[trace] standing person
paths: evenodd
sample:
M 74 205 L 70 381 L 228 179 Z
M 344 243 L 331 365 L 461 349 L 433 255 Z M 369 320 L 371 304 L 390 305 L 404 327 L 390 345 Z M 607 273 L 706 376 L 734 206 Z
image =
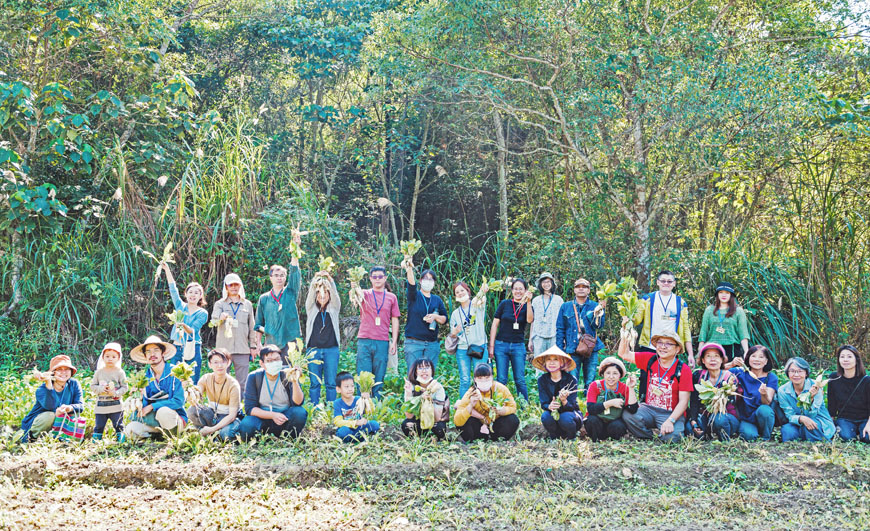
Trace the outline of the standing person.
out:
M 374 373 L 376 384 L 372 390 L 372 398 L 379 398 L 386 371 L 389 356 L 396 354 L 399 329 L 399 318 L 400 314 L 397 297 L 386 289 L 386 269 L 382 266 L 371 267 L 369 275 L 372 288 L 364 292 L 363 301 L 360 310 L 360 324 L 357 336 L 356 374 L 366 371 Z
M 222 289 L 222 298 L 215 302 L 211 317 L 212 321 L 218 322 L 215 344 L 215 348 L 224 349 L 231 354 L 231 364 L 234 368 L 235 378 L 240 386 L 240 393 L 243 395 L 251 360 L 257 355 L 258 336 L 255 330 L 255 315 L 252 304 L 247 298 L 241 279 L 236 273 L 230 273 L 224 277 Z M 226 337 L 229 328 L 231 337 Z
M 839 436 L 843 441 L 857 440 L 870 444 L 870 377 L 866 376 L 864 363 L 857 349 L 849 345 L 843 345 L 837 349 L 837 371 L 829 376 L 828 390 L 827 394 L 829 411 L 834 420 Z
M 307 412 L 303 406 L 304 396 L 299 382 L 300 370 L 297 366 L 282 370 L 281 349 L 276 345 L 266 345 L 259 352 L 261 368 L 249 374 L 244 400 L 245 416 L 240 423 L 237 434 L 245 441 L 261 432 L 278 436 L 286 434 L 294 439 L 301 433 L 307 420 Z
M 111 420 L 117 442 L 124 442 L 123 410 L 122 399 L 127 390 L 126 376 L 123 370 L 121 361 L 122 353 L 121 347 L 118 343 L 110 342 L 103 347 L 92 379 L 91 388 L 96 399 L 95 414 L 95 425 L 92 437 L 92 441 L 98 441 L 102 439 L 107 422 Z
M 729 369 L 733 366 L 741 364 L 744 353 L 749 349 L 749 334 L 746 313 L 738 304 L 733 286 L 726 282 L 720 282 L 716 289 L 716 299 L 714 303 L 706 308 L 702 319 L 702 323 L 699 335 L 699 354 L 703 349 L 706 343 L 713 343 L 721 345 L 724 349 L 726 360 L 724 368 Z
M 556 330 L 559 311 L 564 301 L 556 292 L 555 280 L 552 274 L 544 271 L 537 280 L 537 287 L 540 294 L 532 298 L 531 305 L 535 318 L 530 330 L 529 350 L 535 357 L 556 344 Z
M 786 362 L 785 371 L 789 381 L 778 388 L 777 395 L 778 402 L 788 420 L 781 428 L 782 442 L 797 440 L 817 442 L 822 441 L 829 442 L 835 434 L 835 426 L 825 405 L 823 390 L 809 376 L 810 366 L 802 357 L 793 357 Z M 799 399 L 805 392 L 809 397 L 810 406 L 801 405 Z
M 578 278 L 574 283 L 573 289 L 574 297 L 573 301 L 566 302 L 560 307 L 556 323 L 556 346 L 570 354 L 576 365 L 574 376 L 587 389 L 594 379 L 598 361 L 599 352 L 604 348 L 604 344 L 597 335 L 598 330 L 605 324 L 605 314 L 603 310 L 607 303 L 606 299 L 599 304 L 589 299 L 591 288 L 589 281 L 583 278 Z M 595 309 L 602 306 L 601 316 L 595 316 Z
M 618 357 L 609 356 L 602 360 L 598 369 L 598 374 L 603 378 L 592 383 L 589 387 L 587 393 L 587 409 L 586 430 L 591 440 L 595 442 L 607 439 L 619 440 L 626 435 L 628 429 L 622 417 L 624 412 L 637 413 L 638 406 L 635 388 L 637 381 L 635 375 L 630 375 L 625 383 L 619 381 L 626 375 L 626 369 L 622 361 Z
M 687 354 L 687 360 L 690 368 L 695 367 L 695 361 L 690 328 L 688 308 L 684 300 L 673 292 L 677 286 L 675 276 L 671 271 L 663 270 L 657 276 L 657 283 L 659 290 L 651 293 L 640 301 L 640 307 L 633 321 L 635 326 L 643 324 L 637 350 L 639 352 L 656 352 L 650 338 L 668 331 L 675 332 L 681 341 Z
M 199 430 L 200 434 L 206 436 L 217 433 L 219 438 L 225 441 L 234 439 L 240 425 L 239 415 L 241 402 L 240 387 L 238 381 L 226 373 L 232 358 L 227 350 L 220 348 L 215 348 L 208 353 L 207 360 L 212 371 L 204 376 L 197 386 L 201 395 L 208 399 L 209 403 L 193 405 L 188 409 L 187 413 L 192 425 Z
M 289 275 L 287 269 L 280 265 L 272 265 L 269 270 L 269 275 L 272 286 L 270 290 L 259 297 L 257 306 L 255 330 L 257 334 L 257 348 L 265 343 L 279 346 L 281 361 L 285 366 L 289 365 L 287 354 L 288 350 L 288 344 L 302 337 L 298 312 L 296 307 L 296 303 L 301 286 L 301 274 L 297 257 L 293 256 L 290 264 Z M 301 245 L 301 237 L 298 233 L 294 233 L 293 240 L 297 245 Z
M 518 393 L 522 395 L 524 399 L 528 402 L 528 393 L 525 377 L 526 357 L 525 350 L 525 329 L 527 324 L 534 323 L 534 313 L 528 303 L 531 298 L 527 283 L 523 278 L 517 278 L 511 282 L 511 298 L 501 301 L 496 310 L 490 331 L 489 346 L 489 353 L 490 359 L 495 359 L 497 370 L 497 381 L 503 385 L 507 384 L 509 365 L 512 366 L 514 382 Z
M 737 433 L 739 426 L 734 396 L 729 397 L 725 412 L 712 415 L 701 402 L 699 391 L 696 386 L 691 393 L 688 420 L 688 427 L 694 436 L 701 438 L 708 438 L 714 435 L 721 441 L 729 440 Z M 722 346 L 715 343 L 708 343 L 699 348 L 699 356 L 700 368 L 693 372 L 693 387 L 698 385 L 702 380 L 710 382 L 717 388 L 729 383 L 737 385 L 737 377 L 732 373 L 724 369 L 726 358 L 725 350 Z
M 570 357 L 555 345 L 535 356 L 532 363 L 534 367 L 542 372 L 538 379 L 539 401 L 543 411 L 541 421 L 550 439 L 560 439 L 573 440 L 582 426 L 582 417 L 577 402 L 577 381 L 571 373 L 575 368 L 575 363 Z
M 56 418 L 71 415 L 80 415 L 84 408 L 81 385 L 77 380 L 73 378 L 77 370 L 67 355 L 57 355 L 50 360 L 48 373 L 40 374 L 39 379 L 44 382 L 35 392 L 35 402 L 32 408 L 22 421 L 20 428 L 23 434 L 19 442 L 26 443 L 33 440 L 41 433 L 51 431 Z
M 438 325 L 445 324 L 447 320 L 447 311 L 443 301 L 439 296 L 432 294 L 435 284 L 435 274 L 430 268 L 422 271 L 419 288 L 416 284 L 413 262 L 408 258 L 403 263 L 406 273 L 406 289 L 408 309 L 405 331 L 404 353 L 407 367 L 411 367 L 416 360 L 423 358 L 431 362 L 434 370 L 437 366 L 440 349 L 440 342 L 438 336 Z
M 133 415 L 130 422 L 125 429 L 125 436 L 132 440 L 157 436 L 164 432 L 176 434 L 184 428 L 187 422 L 187 415 L 184 408 L 185 396 L 182 382 L 171 374 L 172 360 L 177 351 L 175 345 L 165 342 L 159 336 L 149 336 L 144 343 L 134 348 L 130 353 L 131 360 L 148 366 L 145 376 L 150 381 L 143 391 L 141 406 Z
M 408 375 L 404 387 L 404 400 L 407 401 L 411 398 L 427 393 L 431 398 L 434 410 L 434 426 L 430 429 L 424 430 L 421 426 L 421 419 L 407 412 L 406 418 L 401 425 L 402 432 L 408 437 L 421 436 L 431 433 L 439 440 L 444 439 L 449 418 L 449 404 L 444 388 L 434 377 L 434 365 L 427 358 L 419 358 L 413 362 L 409 369 Z
M 774 406 L 776 393 L 778 389 L 778 378 L 771 373 L 774 363 L 773 354 L 765 347 L 758 344 L 749 348 L 744 357 L 744 362 L 741 367 L 734 367 L 729 370 L 737 376 L 738 386 L 742 391 L 742 396 L 737 397 L 737 407 L 739 424 L 738 431 L 741 438 L 747 441 L 753 441 L 760 438 L 765 441 L 770 439 L 775 423 L 775 415 Z
M 457 282 L 453 289 L 457 307 L 452 313 L 450 319 L 450 336 L 457 339 L 455 354 L 459 373 L 459 390 L 460 398 L 465 395 L 471 384 L 471 376 L 474 363 L 479 363 L 485 356 L 487 340 L 485 329 L 485 295 L 489 289 L 486 283 L 481 288 L 482 299 L 471 299 L 471 290 L 465 282 Z
M 641 369 L 640 384 L 640 404 L 636 413 L 624 412 L 623 417 L 630 432 L 636 437 L 643 439 L 653 439 L 653 427 L 658 429 L 660 438 L 667 442 L 677 442 L 684 436 L 685 420 L 684 415 L 687 409 L 691 392 L 693 389 L 691 369 L 678 358 L 683 349 L 682 340 L 672 329 L 652 337 L 652 343 L 656 349 L 656 353 L 642 352 L 630 352 L 628 342 L 621 338 L 619 345 L 619 355 L 622 360 L 632 363 Z
M 493 380 L 491 367 L 486 363 L 479 363 L 474 369 L 474 384 L 456 406 L 454 417 L 454 423 L 461 431 L 461 439 L 467 443 L 478 439 L 499 441 L 512 439 L 519 427 L 520 422 L 516 414 L 517 407 L 515 400 L 506 386 Z M 496 406 L 490 407 L 486 401 L 496 402 Z
M 190 282 L 185 289 L 185 301 L 181 300 L 174 277 L 167 263 L 163 263 L 162 268 L 165 273 L 169 290 L 175 310 L 184 312 L 183 322 L 173 326 L 170 332 L 170 339 L 175 346 L 175 355 L 171 362 L 173 366 L 184 361 L 194 365 L 193 383 L 197 384 L 201 373 L 202 357 L 201 351 L 202 341 L 200 333 L 202 326 L 206 324 L 209 318 L 208 312 L 205 308 L 207 305 L 204 294 L 204 289 L 198 282 Z
M 312 405 L 317 409 L 321 408 L 321 388 L 325 386 L 325 393 L 327 404 L 334 404 L 337 394 L 336 378 L 340 356 L 340 341 L 339 320 L 341 301 L 336 284 L 329 272 L 321 271 L 316 274 L 309 287 L 305 303 L 307 319 L 306 326 L 306 343 L 307 353 L 313 355 L 308 366 L 310 377 L 309 395 Z

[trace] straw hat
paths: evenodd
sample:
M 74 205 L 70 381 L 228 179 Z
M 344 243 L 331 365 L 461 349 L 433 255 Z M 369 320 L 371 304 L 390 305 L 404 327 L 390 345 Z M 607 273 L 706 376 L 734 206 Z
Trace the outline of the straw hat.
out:
M 610 366 L 615 366 L 619 369 L 620 373 L 620 378 L 624 377 L 626 373 L 626 369 L 624 364 L 621 359 L 613 356 L 608 356 L 603 359 L 599 364 L 598 370 L 598 374 L 603 377 L 603 372 Z
M 145 347 L 150 344 L 162 345 L 164 352 L 164 361 L 168 361 L 175 355 L 176 351 L 175 345 L 163 341 L 158 335 L 151 335 L 142 343 L 130 351 L 130 358 L 134 361 L 144 364 L 149 364 L 144 353 Z
M 72 365 L 70 357 L 66 355 L 59 355 L 54 357 L 50 361 L 49 371 L 53 372 L 59 368 L 67 368 L 71 370 L 71 376 L 75 376 L 77 369 Z
M 677 355 L 684 352 L 685 348 L 684 344 L 681 338 L 673 331 L 667 331 L 655 335 L 651 337 L 650 343 L 654 348 L 657 343 L 659 339 L 669 339 L 678 344 L 679 350 L 676 354 Z
M 535 356 L 532 361 L 532 365 L 539 370 L 546 372 L 545 363 L 546 358 L 550 356 L 557 356 L 563 359 L 563 371 L 572 371 L 576 368 L 576 364 L 570 356 L 556 346 L 553 346 L 545 351 Z

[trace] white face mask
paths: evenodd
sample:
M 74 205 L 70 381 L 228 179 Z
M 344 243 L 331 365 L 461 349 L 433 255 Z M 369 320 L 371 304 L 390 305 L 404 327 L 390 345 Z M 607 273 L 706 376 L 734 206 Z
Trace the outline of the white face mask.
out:
M 475 382 L 478 389 L 482 392 L 487 392 L 491 389 L 492 385 L 492 380 L 488 380 L 490 381 L 482 382 Z
M 469 300 L 469 296 L 466 294 L 459 297 L 456 297 L 456 301 L 462 304 L 468 301 Z
M 427 385 L 432 379 L 432 377 L 427 375 L 428 376 L 422 376 L 418 375 L 417 379 L 420 384 Z
M 279 359 L 275 361 L 267 362 L 264 367 L 267 374 L 271 376 L 275 376 L 279 374 L 282 368 L 282 363 Z
M 424 291 L 431 292 L 431 291 L 434 287 L 435 282 L 431 279 L 423 279 L 425 280 L 421 280 L 421 287 L 422 291 Z

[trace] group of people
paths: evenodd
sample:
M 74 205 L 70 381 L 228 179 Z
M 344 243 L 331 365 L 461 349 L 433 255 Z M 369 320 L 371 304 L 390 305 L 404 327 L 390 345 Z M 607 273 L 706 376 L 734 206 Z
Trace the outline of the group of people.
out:
M 406 312 L 404 354 L 408 370 L 403 399 L 425 398 L 428 414 L 406 413 L 401 428 L 406 435 L 445 437 L 451 417 L 463 440 L 512 438 L 518 428 L 517 403 L 507 386 L 511 371 L 516 392 L 528 402 L 526 379 L 527 350 L 536 370 L 542 424 L 550 438 L 574 439 L 583 428 L 592 440 L 619 439 L 629 433 L 638 438 L 659 437 L 670 442 L 685 436 L 770 440 L 774 427 L 780 425 L 783 440 L 831 440 L 837 431 L 842 439 L 870 441 L 870 383 L 858 350 L 847 345 L 837 350 L 837 372 L 827 378 L 827 407 L 823 390 L 826 383 L 813 380 L 806 360 L 792 357 L 785 365 L 788 381 L 781 386 L 772 370 L 775 358 L 765 346 L 750 346 L 746 316 L 730 283 L 721 283 L 702 320 L 696 368 L 687 302 L 674 293 L 676 278 L 669 270 L 657 274 L 658 290 L 645 296 L 636 315 L 622 320 L 642 329 L 636 349 L 623 337 L 616 356 L 599 357 L 605 346 L 598 334 L 605 322 L 607 301 L 592 301 L 590 281 L 580 277 L 573 284 L 573 298 L 565 302 L 557 293 L 556 279 L 549 272 L 539 275 L 535 297 L 524 279 L 514 278 L 485 330 L 487 283 L 475 294 L 465 281 L 452 285 L 456 306 L 450 315 L 435 290 L 436 273 L 426 268 L 417 280 L 414 263 L 405 259 Z M 269 268 L 270 290 L 260 296 L 255 310 L 237 274 L 228 274 L 210 316 L 217 344 L 205 357 L 211 371 L 202 377 L 202 328 L 209 320 L 201 284 L 188 283 L 182 300 L 169 267 L 163 264 L 174 308 L 184 315 L 170 330 L 170 342 L 153 335 L 129 352 L 130 360 L 146 365 L 147 384 L 125 427 L 123 401 L 127 388 L 121 345 L 110 342 L 102 349 L 90 388 L 96 396 L 94 438 L 99 440 L 110 420 L 119 440 L 152 437 L 177 432 L 190 424 L 203 434 L 244 441 L 258 433 L 299 435 L 308 418 L 300 379 L 304 369 L 288 364 L 289 346 L 303 336 L 296 304 L 302 274 L 294 257 L 288 269 L 277 265 Z M 396 365 L 400 311 L 397 296 L 388 289 L 386 269 L 379 265 L 369 270 L 371 288 L 361 292 L 355 373 L 372 372 L 376 383 L 370 393 L 358 393 L 352 373 L 338 372 L 341 302 L 335 281 L 327 271 L 317 271 L 305 298 L 306 322 L 304 340 L 310 376 L 308 398 L 315 410 L 331 406 L 337 437 L 349 443 L 378 432 L 380 425 L 370 417 L 373 401 L 379 399 L 389 364 Z M 44 384 L 38 388 L 34 406 L 22 422 L 23 442 L 51 429 L 57 418 L 81 414 L 84 408 L 81 385 L 73 378 L 76 370 L 67 356 L 53 357 Z M 456 358 L 459 375 L 459 396 L 454 405 L 437 379 L 441 325 L 446 325 L 445 350 Z M 183 360 L 193 364 L 197 400 L 190 401 L 183 384 L 170 370 Z M 702 384 L 727 390 L 724 402 L 709 412 L 697 388 Z M 578 405 L 578 392 L 585 394 L 586 415 Z M 626 372 L 626 362 L 638 367 L 639 375 Z M 258 358 L 259 370 L 249 373 L 249 363 Z

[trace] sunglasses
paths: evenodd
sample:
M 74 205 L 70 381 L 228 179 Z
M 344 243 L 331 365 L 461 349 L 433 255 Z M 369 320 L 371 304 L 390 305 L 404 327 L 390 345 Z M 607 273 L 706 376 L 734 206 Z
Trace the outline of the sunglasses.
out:
M 370 275 L 370 279 L 374 280 L 378 280 L 386 278 L 386 276 L 384 275 Z

